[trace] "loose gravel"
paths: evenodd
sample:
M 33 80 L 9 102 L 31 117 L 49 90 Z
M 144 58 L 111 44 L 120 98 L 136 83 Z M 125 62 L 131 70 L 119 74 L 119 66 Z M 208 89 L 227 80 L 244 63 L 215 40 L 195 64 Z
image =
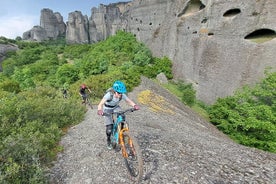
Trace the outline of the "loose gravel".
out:
M 235 184 L 272 184 L 276 183 L 276 154 L 269 153 L 259 150 L 242 146 L 235 143 L 209 123 L 205 121 L 183 104 L 166 90 L 162 88 L 157 84 L 146 78 L 142 78 L 142 84 L 128 95 L 135 101 L 138 102 L 137 98 L 140 92 L 145 90 L 149 90 L 165 98 L 168 103 L 170 108 L 175 113 L 163 112 L 154 112 L 148 105 L 141 105 L 141 110 L 127 114 L 127 120 L 130 125 L 130 130 L 138 141 L 143 155 L 144 169 L 143 184 Z M 71 128 L 68 132 L 62 139 L 60 143 L 64 148 L 64 151 L 59 154 L 50 173 L 50 183 L 57 184 L 118 184 L 133 183 L 128 176 L 122 157 L 119 152 L 107 149 L 106 145 L 105 126 L 104 128 L 103 117 L 98 116 L 95 108 L 87 111 L 85 118 L 81 123 Z

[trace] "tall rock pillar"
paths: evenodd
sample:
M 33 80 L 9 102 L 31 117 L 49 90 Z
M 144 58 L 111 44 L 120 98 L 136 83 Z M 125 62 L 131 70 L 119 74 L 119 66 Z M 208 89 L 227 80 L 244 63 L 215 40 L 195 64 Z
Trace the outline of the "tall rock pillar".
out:
M 89 39 L 88 28 L 88 18 L 87 16 L 83 16 L 81 12 L 80 11 L 70 12 L 69 15 L 67 24 L 66 37 L 66 42 L 70 44 L 75 43 L 90 43 Z

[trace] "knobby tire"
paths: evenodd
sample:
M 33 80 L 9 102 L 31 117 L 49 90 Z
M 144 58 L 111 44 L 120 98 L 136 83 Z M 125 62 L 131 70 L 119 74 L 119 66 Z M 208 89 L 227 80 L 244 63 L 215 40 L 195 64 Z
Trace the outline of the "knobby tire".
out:
M 93 107 L 91 103 L 89 98 L 86 99 L 86 103 L 92 110 L 93 108 Z
M 142 153 L 141 153 L 139 145 L 135 139 L 129 135 L 129 132 L 124 132 L 123 134 L 123 138 L 127 153 L 128 153 L 128 157 L 126 158 L 124 158 L 125 164 L 132 180 L 137 183 L 141 182 L 143 175 L 143 166 Z M 130 145 L 130 141 L 131 139 L 132 145 Z

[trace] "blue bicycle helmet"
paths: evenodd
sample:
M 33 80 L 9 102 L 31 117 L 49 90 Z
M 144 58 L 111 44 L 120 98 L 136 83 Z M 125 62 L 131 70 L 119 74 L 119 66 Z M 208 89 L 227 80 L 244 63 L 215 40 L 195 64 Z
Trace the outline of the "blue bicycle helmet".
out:
M 125 84 L 121 81 L 117 80 L 118 81 L 115 81 L 112 87 L 114 90 L 115 91 L 122 94 L 127 92 Z

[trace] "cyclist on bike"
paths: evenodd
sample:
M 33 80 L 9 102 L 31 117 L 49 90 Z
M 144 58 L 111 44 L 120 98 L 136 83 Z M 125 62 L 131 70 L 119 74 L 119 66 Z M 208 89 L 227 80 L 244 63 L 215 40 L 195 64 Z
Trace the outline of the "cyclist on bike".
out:
M 69 97 L 68 96 L 68 92 L 66 88 L 65 87 L 62 91 L 64 99 L 65 98 Z
M 120 106 L 119 105 L 120 101 L 123 100 L 128 104 L 134 108 L 135 110 L 139 110 L 140 109 L 138 105 L 133 102 L 125 93 L 127 92 L 125 84 L 121 81 L 117 80 L 119 81 L 115 81 L 112 87 L 104 96 L 98 105 L 98 110 L 97 114 L 99 115 L 103 115 L 104 111 L 106 113 L 110 113 L 117 112 L 122 110 Z M 106 133 L 107 137 L 107 143 L 108 149 L 111 149 L 111 141 L 110 137 L 112 132 L 113 124 L 112 114 L 108 116 L 105 116 Z
M 80 88 L 79 93 L 82 98 L 82 104 L 84 104 L 87 97 L 86 90 L 88 90 L 91 94 L 91 90 L 84 84 L 82 84 Z
M 69 84 L 67 82 L 63 84 L 62 93 L 64 98 L 68 98 L 68 92 Z

